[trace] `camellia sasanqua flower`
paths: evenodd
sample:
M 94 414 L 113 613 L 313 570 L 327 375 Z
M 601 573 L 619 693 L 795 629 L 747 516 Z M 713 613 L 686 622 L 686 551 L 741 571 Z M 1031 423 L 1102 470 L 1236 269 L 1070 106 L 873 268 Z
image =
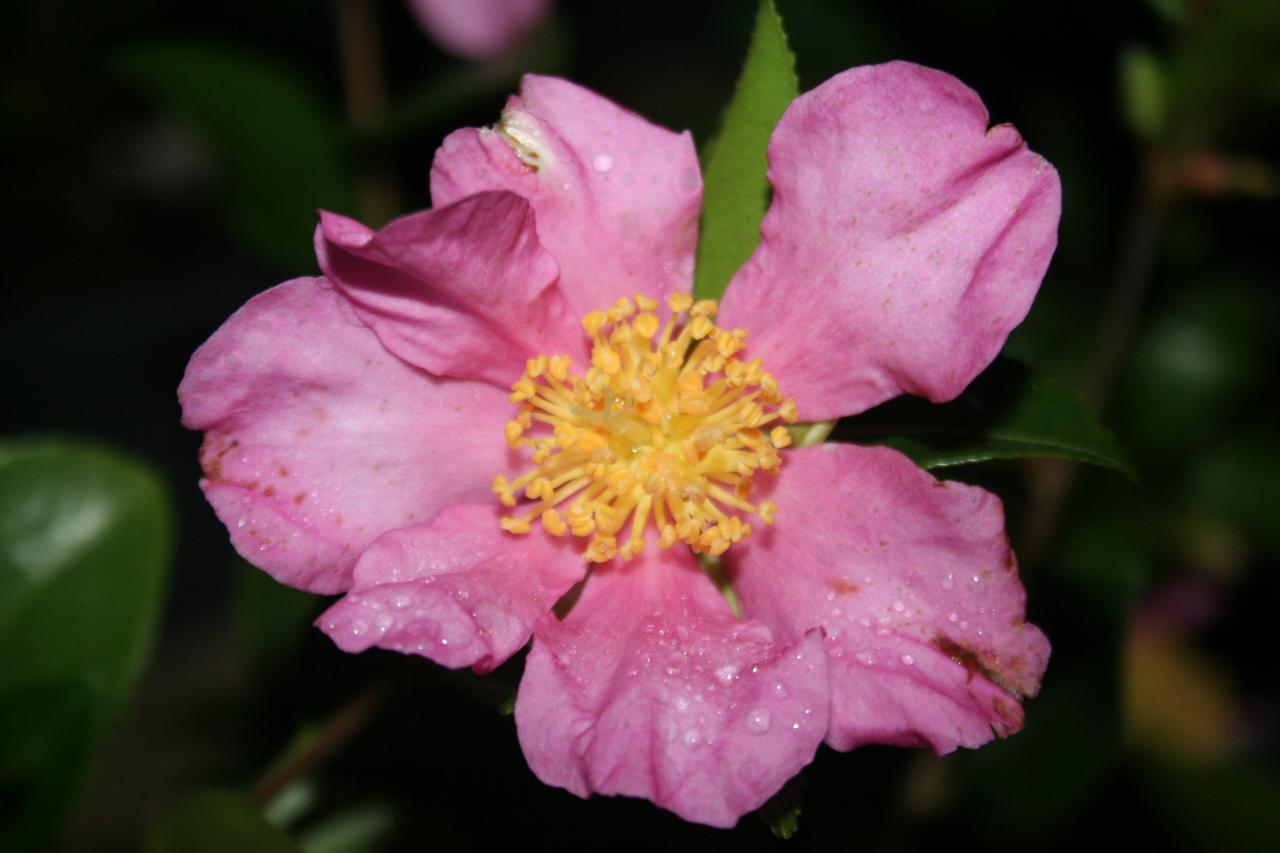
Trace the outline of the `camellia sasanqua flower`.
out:
M 794 448 L 784 424 L 852 415 L 904 392 L 942 401 L 955 397 L 992 359 L 1029 308 L 1055 246 L 1061 196 L 1056 172 L 1007 125 L 991 127 L 978 95 L 949 75 L 905 62 L 849 69 L 791 103 L 767 149 L 773 194 L 758 249 L 730 283 L 720 306 L 689 297 L 702 188 L 694 144 L 562 79 L 528 76 L 494 128 L 460 130 L 446 138 L 431 167 L 432 208 L 374 231 L 338 214 L 322 213 L 315 240 L 323 277 L 290 280 L 250 300 L 195 353 L 179 390 L 187 427 L 205 432 L 202 487 L 242 555 L 285 584 L 340 597 L 317 621 L 341 649 L 354 652 L 376 646 L 488 672 L 532 641 L 514 711 L 519 742 L 539 779 L 574 792 L 643 796 L 689 820 L 725 827 L 759 806 L 827 744 L 842 751 L 867 743 L 927 746 L 942 754 L 1022 727 L 1021 698 L 1036 693 L 1049 651 L 1044 634 L 1024 621 L 1025 601 L 998 498 L 976 487 L 936 480 L 895 450 L 836 444 Z M 741 608 L 737 614 L 701 568 L 694 554 L 718 555 Z

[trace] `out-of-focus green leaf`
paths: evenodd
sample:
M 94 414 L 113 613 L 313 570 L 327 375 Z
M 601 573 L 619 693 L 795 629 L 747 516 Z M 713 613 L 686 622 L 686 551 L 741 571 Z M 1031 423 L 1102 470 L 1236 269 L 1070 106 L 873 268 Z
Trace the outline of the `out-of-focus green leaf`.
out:
M 233 230 L 245 244 L 288 271 L 301 271 L 313 266 L 311 239 L 317 207 L 352 212 L 354 195 L 344 153 L 341 125 L 334 112 L 303 79 L 268 60 L 243 49 L 196 42 L 158 42 L 129 47 L 115 58 L 117 72 L 167 110 L 188 121 L 207 143 L 219 166 L 225 213 Z
M 1276 507 L 1280 506 L 1280 450 L 1273 430 L 1262 427 L 1256 427 L 1232 438 L 1204 454 L 1193 467 L 1188 496 L 1189 500 L 1234 525 L 1253 543 L 1273 554 L 1280 554 L 1280 528 L 1276 523 Z
M 301 849 L 287 836 L 256 813 L 243 798 L 229 793 L 209 791 L 196 794 L 184 800 L 157 821 L 150 830 L 145 848 L 146 853 L 282 853 L 301 853 Z
M 798 81 L 782 23 L 772 0 L 761 0 L 747 57 L 734 94 L 726 110 L 720 134 L 708 149 L 704 179 L 704 198 L 693 293 L 699 298 L 720 298 L 735 271 L 748 259 L 760 240 L 759 228 L 769 199 L 766 148 L 777 121 L 798 92 Z
M 1163 69 L 1154 54 L 1144 46 L 1132 45 L 1121 53 L 1119 72 L 1123 113 L 1132 133 L 1142 142 L 1156 143 L 1163 135 L 1166 114 Z
M 242 559 L 236 558 L 233 568 L 233 623 L 237 641 L 258 667 L 269 667 L 287 658 L 305 635 L 308 621 L 317 615 L 324 603 L 319 597 L 281 584 Z
M 391 806 L 383 803 L 368 803 L 342 812 L 327 818 L 317 825 L 307 830 L 300 838 L 300 844 L 307 853 L 373 853 L 384 848 L 384 843 L 396 825 L 396 816 Z
M 1280 849 L 1280 810 L 1275 805 L 1280 802 L 1280 779 L 1273 770 L 1250 764 L 1232 763 L 1203 766 L 1186 766 L 1165 762 L 1144 768 L 1142 775 L 1149 795 L 1157 805 L 1166 822 L 1184 833 L 1190 843 L 1187 848 L 1239 853 Z
M 786 840 L 792 838 L 799 829 L 799 820 L 803 804 L 803 795 L 806 779 L 803 773 L 792 778 L 772 797 L 759 809 L 758 813 L 768 826 L 775 837 Z
M 172 524 L 164 490 L 155 473 L 119 453 L 72 441 L 26 440 L 0 443 L 0 756 L 0 787 L 0 838 L 19 850 L 31 845 L 52 828 L 76 791 L 91 755 L 128 698 L 152 640 L 169 556 Z
M 998 360 L 956 400 L 939 406 L 918 398 L 899 398 L 860 416 L 840 422 L 833 435 L 838 440 L 890 445 L 906 453 L 924 468 L 931 469 L 1001 459 L 1045 457 L 1067 459 L 1114 469 L 1132 478 L 1137 476 L 1120 444 L 1067 389 L 1047 377 L 1036 375 L 1023 365 L 1006 359 Z

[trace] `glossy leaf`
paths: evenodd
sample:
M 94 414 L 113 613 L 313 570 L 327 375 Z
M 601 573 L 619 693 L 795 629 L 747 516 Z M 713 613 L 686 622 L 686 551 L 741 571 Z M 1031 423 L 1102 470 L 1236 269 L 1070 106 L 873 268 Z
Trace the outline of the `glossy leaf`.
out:
M 0 837 L 21 848 L 52 828 L 74 794 L 91 755 L 129 697 L 153 638 L 170 549 L 171 520 L 164 490 L 156 475 L 135 461 L 115 452 L 74 441 L 11 441 L 0 446 L 0 756 L 0 780 L 5 792 L 0 804 Z
M 341 126 L 335 113 L 301 77 L 246 50 L 200 43 L 161 42 L 136 46 L 119 54 L 116 65 L 121 75 L 167 110 L 188 121 L 214 154 L 224 191 L 223 204 L 231 228 L 243 242 L 286 271 L 301 272 L 314 267 L 311 242 L 318 207 L 354 213 L 353 191 L 347 174 Z
M 998 360 L 955 401 L 937 406 L 921 398 L 899 398 L 862 415 L 840 422 L 833 435 L 835 439 L 865 444 L 886 444 L 901 450 L 927 470 L 1000 459 L 1049 457 L 1072 460 L 1117 470 L 1134 479 L 1137 475 L 1122 446 L 1067 389 L 1047 377 L 1034 374 L 1026 367 L 1010 360 Z
M 211 791 L 198 793 L 184 800 L 157 821 L 150 831 L 145 848 L 146 853 L 283 853 L 298 853 L 302 849 L 253 810 L 243 798 L 229 793 Z
M 734 272 L 749 258 L 760 240 L 760 226 L 769 200 L 769 186 L 766 177 L 766 146 L 778 120 L 799 91 L 794 57 L 788 46 L 781 19 L 772 0 L 761 0 L 747 57 L 734 94 L 726 110 L 720 134 L 709 147 L 704 170 L 704 198 L 694 288 L 697 298 L 720 298 Z

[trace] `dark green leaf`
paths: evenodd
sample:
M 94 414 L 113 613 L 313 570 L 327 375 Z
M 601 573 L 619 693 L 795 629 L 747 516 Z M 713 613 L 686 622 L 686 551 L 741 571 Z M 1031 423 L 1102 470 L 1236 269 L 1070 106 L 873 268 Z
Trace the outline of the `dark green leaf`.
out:
M 333 111 L 306 82 L 284 68 L 243 49 L 192 42 L 165 42 L 134 46 L 118 55 L 116 65 L 122 76 L 167 109 L 189 122 L 209 146 L 221 171 L 225 212 L 231 227 L 245 243 L 288 271 L 300 271 L 313 266 L 311 239 L 318 207 L 352 213 L 354 204 L 342 143 L 341 125 Z
M 118 453 L 72 441 L 11 441 L 0 446 L 0 755 L 6 756 L 0 768 L 5 795 L 0 804 L 0 837 L 25 847 L 53 827 L 78 785 L 92 752 L 119 713 L 137 677 L 154 632 L 170 548 L 171 520 L 163 487 L 154 473 Z
M 698 298 L 720 298 L 735 271 L 748 259 L 760 240 L 760 226 L 768 201 L 766 147 L 778 119 L 798 93 L 798 82 L 794 67 L 794 57 L 788 47 L 781 20 L 771 0 L 761 0 L 744 67 L 734 95 L 726 109 L 721 132 L 709 148 L 704 177 L 704 199 L 697 256 L 694 291 Z
M 995 361 L 957 400 L 938 406 L 920 398 L 901 397 L 862 415 L 840 422 L 833 435 L 836 440 L 892 445 L 912 457 L 922 468 L 931 469 L 1001 459 L 1045 457 L 1067 459 L 1114 469 L 1136 479 L 1136 474 L 1123 448 L 1068 389 L 1012 360 Z
M 759 809 L 758 814 L 770 828 L 775 837 L 786 840 L 792 838 L 799 828 L 799 820 L 803 803 L 803 794 L 806 784 L 806 778 L 803 771 L 798 775 L 792 778 L 771 798 Z
M 268 668 L 283 661 L 291 654 L 306 635 L 309 621 L 315 617 L 325 605 L 325 599 L 281 584 L 262 571 L 237 557 L 233 567 L 232 613 L 236 639 L 256 666 Z
M 1280 778 L 1272 768 L 1260 764 L 1234 761 L 1200 767 L 1166 763 L 1144 768 L 1143 778 L 1149 796 L 1159 808 L 1166 821 L 1186 835 L 1190 849 L 1245 853 L 1280 849 Z
M 222 792 L 202 792 L 186 799 L 156 822 L 150 830 L 145 849 L 147 853 L 292 853 L 298 853 L 302 849 L 255 812 L 242 797 Z

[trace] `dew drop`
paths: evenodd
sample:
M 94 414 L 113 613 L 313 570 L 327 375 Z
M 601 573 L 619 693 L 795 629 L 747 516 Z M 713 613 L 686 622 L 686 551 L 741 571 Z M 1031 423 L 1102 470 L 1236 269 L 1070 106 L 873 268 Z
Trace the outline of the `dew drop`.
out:
M 698 746 L 702 741 L 702 737 L 700 732 L 695 729 L 689 729 L 684 735 L 684 743 L 689 746 Z
M 893 610 L 898 613 L 902 613 L 905 609 L 905 606 L 903 602 L 899 600 L 894 602 L 892 606 Z
M 756 708 L 749 712 L 744 721 L 745 728 L 750 732 L 756 734 L 763 734 L 769 730 L 771 723 L 771 716 L 769 710 L 762 708 Z
M 784 683 L 778 680 L 773 686 L 773 692 L 779 699 L 788 697 L 788 691 Z
M 599 154 L 594 159 L 592 163 L 593 168 L 596 172 L 604 174 L 610 172 L 615 164 L 613 160 L 608 154 Z
M 941 581 L 942 588 L 945 590 L 949 590 L 953 589 L 955 583 L 953 574 L 949 574 Z
M 738 668 L 730 664 L 721 667 L 715 671 L 715 678 L 723 685 L 728 686 L 738 674 Z
M 913 656 L 909 654 L 905 654 L 901 656 L 901 661 L 904 665 L 909 666 L 914 665 L 915 661 Z

